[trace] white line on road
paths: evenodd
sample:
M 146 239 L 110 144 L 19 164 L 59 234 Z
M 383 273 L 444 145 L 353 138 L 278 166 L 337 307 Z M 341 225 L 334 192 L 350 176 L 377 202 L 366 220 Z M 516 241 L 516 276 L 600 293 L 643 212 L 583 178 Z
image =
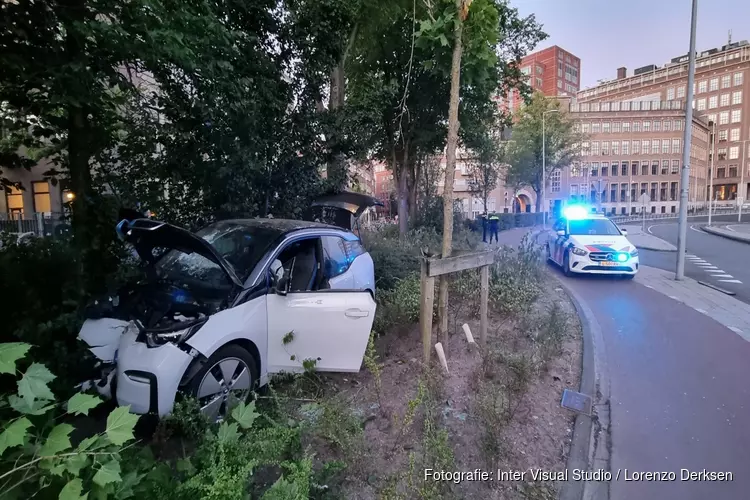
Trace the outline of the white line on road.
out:
M 724 272 L 723 270 L 719 270 L 716 266 L 712 266 L 708 267 L 703 267 L 702 269 L 706 272 L 712 273 L 717 272 Z
M 732 326 L 731 326 L 728 328 L 736 333 L 741 334 L 742 334 L 742 330 L 736 327 Z
M 647 232 L 650 234 L 653 234 L 651 230 L 656 225 L 652 225 L 647 228 Z
M 712 274 L 711 277 L 718 278 L 733 278 L 733 276 L 729 274 Z
M 696 229 L 695 227 L 691 225 L 690 228 L 692 230 L 698 232 L 703 232 L 699 229 Z
M 698 312 L 703 313 L 701 314 L 706 314 L 707 312 L 708 311 L 698 308 L 694 309 Z
M 730 283 L 735 283 L 742 284 L 742 281 L 734 279 L 721 279 L 718 281 Z
M 680 301 L 681 300 L 677 297 L 675 296 L 671 296 L 671 294 L 669 297 L 674 300 L 676 301 Z
M 726 226 L 727 229 L 731 231 L 736 232 L 735 229 L 733 229 L 731 225 Z

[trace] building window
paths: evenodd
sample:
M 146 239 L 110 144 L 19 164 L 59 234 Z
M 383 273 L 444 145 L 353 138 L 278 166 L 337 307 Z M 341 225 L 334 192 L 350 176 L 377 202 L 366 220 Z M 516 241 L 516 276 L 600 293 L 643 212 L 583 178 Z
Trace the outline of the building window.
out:
M 685 96 L 686 87 L 684 86 L 682 86 L 677 88 L 677 98 L 684 98 Z
M 593 177 L 597 177 L 598 175 L 599 167 L 599 163 L 597 162 L 593 162 L 591 165 L 591 176 Z
M 648 175 L 649 163 L 648 161 L 642 161 L 641 164 L 641 175 L 646 176 Z
M 619 172 L 618 166 L 619 166 L 618 162 L 613 162 L 611 166 L 611 175 L 614 176 L 618 176 Z
M 729 177 L 738 177 L 738 167 L 735 165 L 730 165 L 729 168 Z
M 719 89 L 719 79 L 717 78 L 713 78 L 710 80 L 709 89 L 711 91 L 715 91 Z
M 584 122 L 586 123 L 582 123 L 581 128 L 582 128 L 582 132 L 587 134 L 590 133 L 591 127 L 589 122 Z
M 561 171 L 558 169 L 552 173 L 551 178 L 551 191 L 554 192 L 560 192 L 561 186 Z
M 707 81 L 700 81 L 698 85 L 698 93 L 705 93 L 707 90 Z
M 731 160 L 740 158 L 739 157 L 739 146 L 734 146 L 729 148 L 729 159 Z
M 678 182 L 671 182 L 670 185 L 670 201 L 675 201 L 677 200 Z M 672 208 L 674 212 L 674 207 L 672 207 Z
M 727 94 L 722 94 L 720 98 L 720 106 L 724 107 L 730 105 L 730 94 L 726 93 Z
M 629 149 L 630 142 L 628 141 L 622 141 L 622 154 L 624 155 L 628 155 L 630 154 Z
M 741 109 L 731 110 L 731 123 L 739 123 L 741 120 Z
M 675 88 L 673 87 L 667 89 L 666 98 L 669 102 L 669 100 L 674 100 L 675 96 Z
M 662 139 L 661 144 L 662 154 L 669 154 L 670 148 L 670 143 L 669 139 Z
M 721 79 L 721 87 L 722 89 L 729 88 L 731 84 L 731 75 L 723 75 Z
M 644 194 L 647 193 L 648 189 L 648 184 L 646 183 L 641 183 L 640 186 L 640 194 Z
M 623 176 L 627 176 L 628 174 L 628 163 L 626 162 L 622 162 L 621 167 L 621 175 Z
M 729 111 L 719 112 L 719 124 L 721 125 L 728 124 L 729 122 Z
M 631 175 L 633 176 L 637 176 L 638 174 L 638 168 L 639 164 L 637 161 L 633 161 L 631 164 Z
M 659 169 L 659 162 L 658 160 L 654 160 L 652 161 L 651 170 L 651 175 L 658 175 Z
M 660 185 L 660 201 L 667 201 L 667 189 L 668 183 L 663 181 Z M 663 205 L 662 208 L 662 212 L 663 212 L 665 208 Z
M 34 212 L 51 213 L 51 202 L 49 185 L 49 181 L 37 181 L 32 183 L 32 187 L 34 203 Z
M 682 129 L 682 120 L 675 120 L 674 123 L 674 130 L 677 131 L 681 131 Z
M 632 131 L 635 132 L 640 132 L 641 130 L 641 122 L 637 121 L 636 120 L 633 124 Z
M 609 163 L 607 162 L 603 162 L 601 167 L 602 177 L 607 177 L 609 174 L 609 166 L 608 168 Z
M 671 120 L 664 120 L 663 125 L 663 130 L 666 132 L 671 131 L 672 125 L 672 124 Z
M 672 174 L 678 174 L 679 172 L 679 160 L 672 160 L 671 173 Z
M 620 142 L 618 141 L 612 141 L 612 154 L 615 155 L 619 155 L 620 153 Z
M 728 137 L 728 131 L 725 129 L 719 131 L 719 135 L 718 140 L 721 141 L 726 141 Z
M 650 154 L 650 147 L 651 141 L 649 140 L 642 140 L 641 147 L 642 154 L 646 155 Z
M 656 201 L 657 200 L 656 195 L 657 197 L 658 183 L 654 182 L 651 185 L 650 196 L 652 201 Z M 653 210 L 656 207 L 652 207 L 652 212 Z
M 600 143 L 597 141 L 595 141 L 591 143 L 591 154 L 597 157 L 600 153 Z
M 592 133 L 600 133 L 601 131 L 601 123 L 599 122 L 593 122 L 592 125 Z
M 557 87 L 560 89 L 562 89 L 562 82 L 561 80 L 557 80 Z
M 621 129 L 621 123 L 619 122 L 613 122 L 612 125 L 612 132 L 615 133 L 620 133 Z
M 612 202 L 616 202 L 617 200 L 616 196 L 617 192 L 617 189 L 618 185 L 613 183 L 610 187 L 610 201 Z
M 726 176 L 726 171 L 725 167 L 722 166 L 717 168 L 717 178 L 725 178 Z
M 672 154 L 679 154 L 680 152 L 680 139 L 672 139 Z
M 727 149 L 725 148 L 719 148 L 717 154 L 718 161 L 719 160 L 726 160 L 727 158 Z
M 622 125 L 622 130 L 625 134 L 626 133 L 630 131 L 630 122 L 623 122 Z
M 706 99 L 704 98 L 702 98 L 697 100 L 697 108 L 695 108 L 699 111 L 705 110 L 706 108 Z
M 661 175 L 667 175 L 669 172 L 669 160 L 662 160 L 661 171 Z
M 733 128 L 735 129 L 731 129 L 730 137 L 732 142 L 736 142 L 740 140 L 740 129 L 738 128 Z M 726 130 L 723 130 L 725 137 L 725 141 L 726 139 Z
M 541 66 L 536 66 L 536 72 L 538 75 L 542 75 L 543 74 L 543 70 Z
M 524 66 L 526 67 L 522 67 L 521 70 L 522 74 L 526 75 L 530 75 L 531 71 L 531 70 L 530 66 Z
M 611 127 L 611 123 L 609 122 L 603 122 L 602 125 L 602 132 L 605 133 L 610 133 Z
M 608 141 L 604 141 L 600 144 L 602 144 L 602 149 L 601 154 L 604 155 L 609 155 L 609 150 L 610 142 Z
M 712 96 L 709 98 L 708 105 L 709 109 L 713 109 L 718 107 L 718 96 Z
M 540 88 L 543 86 L 543 82 L 542 78 L 537 77 L 536 80 L 536 85 L 539 89 Z
M 590 149 L 590 145 L 588 141 L 584 141 L 583 143 L 582 141 L 582 154 L 583 156 L 587 156 L 591 154 Z
M 732 105 L 737 105 L 742 103 L 742 91 L 737 91 L 732 93 Z
M 743 72 L 738 72 L 734 74 L 733 80 L 734 86 L 738 86 L 743 84 Z
M 651 122 L 649 121 L 644 121 L 643 124 L 643 131 L 645 132 L 649 132 L 650 130 Z
M 10 192 L 6 192 L 6 200 L 8 211 L 8 213 L 19 216 L 23 214 L 24 210 L 23 205 L 23 192 L 19 189 L 15 187 L 10 187 Z
M 641 141 L 635 140 L 633 141 L 632 142 L 632 147 L 633 149 L 632 154 L 636 155 L 640 154 L 640 142 Z

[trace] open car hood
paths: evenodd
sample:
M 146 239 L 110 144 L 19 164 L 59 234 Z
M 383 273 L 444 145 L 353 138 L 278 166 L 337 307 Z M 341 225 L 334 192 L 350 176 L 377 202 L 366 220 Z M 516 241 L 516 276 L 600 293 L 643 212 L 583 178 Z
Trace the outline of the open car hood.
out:
M 155 264 L 157 257 L 153 255 L 154 248 L 173 249 L 183 253 L 190 254 L 195 253 L 217 264 L 235 285 L 242 286 L 242 282 L 237 276 L 230 264 L 219 254 L 215 248 L 204 239 L 184 229 L 159 221 L 144 218 L 132 219 L 125 218 L 118 224 L 116 229 L 119 237 L 125 241 L 133 245 L 141 259 L 150 264 Z

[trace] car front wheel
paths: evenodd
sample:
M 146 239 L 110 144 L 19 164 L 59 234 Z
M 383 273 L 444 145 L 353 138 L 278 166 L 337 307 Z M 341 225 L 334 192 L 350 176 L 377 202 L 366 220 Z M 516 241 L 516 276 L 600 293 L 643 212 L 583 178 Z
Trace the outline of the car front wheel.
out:
M 237 345 L 228 345 L 221 348 L 212 355 L 192 380 L 189 393 L 197 399 L 202 412 L 210 422 L 223 422 L 231 411 L 238 403 L 247 401 L 251 393 L 255 388 L 257 383 L 256 376 L 257 371 L 255 359 L 248 351 Z

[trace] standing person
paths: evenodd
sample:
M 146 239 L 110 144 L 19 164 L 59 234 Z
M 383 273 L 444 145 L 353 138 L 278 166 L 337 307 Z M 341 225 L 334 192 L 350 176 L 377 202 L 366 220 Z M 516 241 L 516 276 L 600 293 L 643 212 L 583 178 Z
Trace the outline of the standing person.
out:
M 490 229 L 490 243 L 491 245 L 494 235 L 495 242 L 499 242 L 498 237 L 499 216 L 495 212 L 489 217 Z

